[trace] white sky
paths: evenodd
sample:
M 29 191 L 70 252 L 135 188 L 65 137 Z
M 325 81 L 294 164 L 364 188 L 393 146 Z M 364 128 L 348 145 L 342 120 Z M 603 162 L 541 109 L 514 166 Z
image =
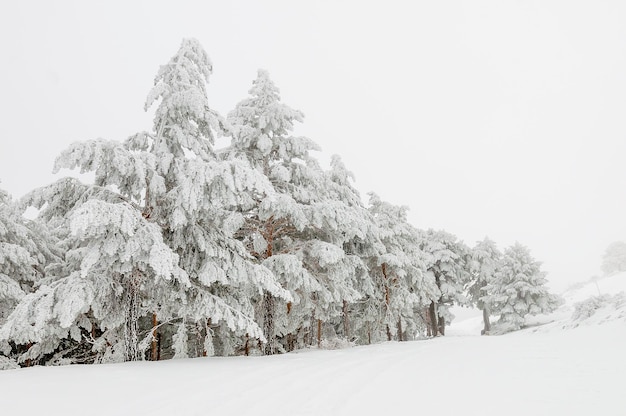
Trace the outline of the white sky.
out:
M 122 140 L 134 132 L 151 128 L 151 114 L 144 113 L 143 104 L 157 70 L 175 53 L 183 37 L 197 37 L 212 58 L 215 70 L 209 86 L 209 104 L 224 115 L 247 93 L 259 67 L 269 70 L 286 104 L 303 111 L 307 118 L 297 131 L 322 145 L 324 160 L 336 152 L 354 173 L 363 196 L 371 189 L 392 203 L 410 206 L 410 222 L 421 228 L 447 229 L 470 245 L 487 235 L 504 247 L 518 240 L 530 247 L 543 264 L 555 289 L 598 273 L 602 252 L 611 241 L 626 240 L 626 1 L 374 1 L 275 1 L 77 2 L 44 0 L 0 3 L 0 186 L 16 197 L 56 179 L 51 173 L 54 157 L 71 142 L 99 137 Z

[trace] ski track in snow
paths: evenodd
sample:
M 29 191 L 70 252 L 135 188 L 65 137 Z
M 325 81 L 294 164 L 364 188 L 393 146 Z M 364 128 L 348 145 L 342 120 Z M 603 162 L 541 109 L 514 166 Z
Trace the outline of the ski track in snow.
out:
M 167 361 L 56 367 L 35 367 L 0 372 L 0 415 L 42 415 L 209 415 L 259 416 L 281 414 L 298 415 L 416 414 L 421 413 L 444 415 L 626 415 L 626 399 L 624 379 L 626 373 L 626 321 L 623 310 L 607 310 L 571 329 L 563 328 L 572 306 L 570 302 L 551 318 L 558 320 L 504 336 L 474 337 L 480 330 L 480 317 L 452 324 L 448 336 L 429 340 L 405 342 L 393 342 L 332 351 L 308 350 L 272 357 L 218 357 Z M 596 290 L 595 285 L 570 294 L 571 299 L 581 297 L 581 292 Z M 616 282 L 616 278 L 604 282 L 605 287 Z M 617 285 L 626 287 L 626 278 Z

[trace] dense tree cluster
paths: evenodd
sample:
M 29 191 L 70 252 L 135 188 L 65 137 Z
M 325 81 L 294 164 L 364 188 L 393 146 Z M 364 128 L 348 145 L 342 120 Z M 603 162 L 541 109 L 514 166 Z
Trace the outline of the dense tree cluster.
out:
M 372 193 L 366 205 L 352 183 L 354 178 L 336 155 L 327 170 L 322 168 L 312 152 L 320 150 L 313 140 L 293 135 L 294 123 L 303 121 L 303 114 L 281 102 L 278 89 L 265 71 L 260 71 L 249 93 L 225 118 L 209 107 L 206 86 L 213 66 L 199 42 L 188 38 L 168 63 L 159 69 L 145 107 L 156 107 L 152 130 L 135 134 L 122 142 L 99 139 L 75 143 L 58 156 L 54 169 L 77 169 L 95 174 L 91 185 L 69 177 L 33 191 L 16 203 L 0 191 L 0 367 L 37 364 L 91 363 L 215 355 L 274 354 L 321 344 L 323 340 L 338 340 L 359 344 L 442 335 L 452 319 L 451 305 L 477 306 L 485 311 L 486 332 L 490 313 L 520 328 L 525 315 L 549 311 L 557 302 L 546 292 L 544 275 L 525 247 L 516 244 L 502 254 L 488 238 L 471 249 L 447 231 L 419 230 L 407 222 L 407 208 L 392 205 Z M 27 221 L 21 213 L 29 206 L 39 209 L 37 220 Z M 226 148 L 215 149 L 215 137 L 228 136 L 232 143 Z

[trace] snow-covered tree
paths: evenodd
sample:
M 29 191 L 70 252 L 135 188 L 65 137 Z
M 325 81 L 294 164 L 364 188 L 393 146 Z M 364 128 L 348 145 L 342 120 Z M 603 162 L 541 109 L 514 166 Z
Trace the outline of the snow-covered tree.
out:
M 249 92 L 251 97 L 242 100 L 227 117 L 234 130 L 232 146 L 223 157 L 245 160 L 270 180 L 274 193 L 258 199 L 257 203 L 245 213 L 246 224 L 240 235 L 252 254 L 278 277 L 283 287 L 291 293 L 294 300 L 279 308 L 272 293 L 265 293 L 259 304 L 258 314 L 264 326 L 264 332 L 269 341 L 264 352 L 270 355 L 281 349 L 289 350 L 313 339 L 312 333 L 315 320 L 319 343 L 322 323 L 334 318 L 343 308 L 343 302 L 351 302 L 360 296 L 353 288 L 353 278 L 359 265 L 358 257 L 346 255 L 342 247 L 344 242 L 364 231 L 359 221 L 364 215 L 354 215 L 360 208 L 337 197 L 338 188 L 329 189 L 332 182 L 339 188 L 338 182 L 333 182 L 332 173 L 325 174 L 311 153 L 319 148 L 311 139 L 292 135 L 294 123 L 302 121 L 302 113 L 289 107 L 281 102 L 279 92 L 266 71 L 260 70 Z
M 557 296 L 549 293 L 546 287 L 547 280 L 545 279 L 546 273 L 541 270 L 541 263 L 535 260 L 532 256 L 529 249 L 518 242 L 504 251 L 501 266 L 494 279 L 483 288 L 487 294 L 482 301 L 490 305 L 492 313 L 501 315 L 497 324 L 502 325 L 502 330 L 516 330 L 522 328 L 525 323 L 525 316 L 552 312 L 560 305 L 561 299 Z
M 160 280 L 177 280 L 183 288 L 187 283 L 187 276 L 177 265 L 179 257 L 163 243 L 160 228 L 155 224 L 147 222 L 136 209 L 124 202 L 115 204 L 94 199 L 86 202 L 72 213 L 69 230 L 79 245 L 65 253 L 70 268 L 77 266 L 70 274 L 40 287 L 36 292 L 26 296 L 14 311 L 2 331 L 4 337 L 21 344 L 35 344 L 21 359 L 36 359 L 46 354 L 56 353 L 56 358 L 61 358 L 63 354 L 56 350 L 65 338 L 69 338 L 78 343 L 82 341 L 84 336 L 94 344 L 94 350 L 100 354 L 102 360 L 140 360 L 138 319 L 156 307 L 150 303 L 157 301 L 163 294 Z
M 477 243 L 470 253 L 469 266 L 469 270 L 471 277 L 471 282 L 468 288 L 468 293 L 470 301 L 477 307 L 482 310 L 483 316 L 484 327 L 481 334 L 489 334 L 490 328 L 490 308 L 489 304 L 485 302 L 487 293 L 485 292 L 485 288 L 494 278 L 499 269 L 501 261 L 502 254 L 498 249 L 496 243 L 485 236 L 485 239 Z
M 439 295 L 433 279 L 425 273 L 424 256 L 420 249 L 419 231 L 407 222 L 407 207 L 393 205 L 380 199 L 376 194 L 370 192 L 369 210 L 374 219 L 383 249 L 369 259 L 369 274 L 376 292 L 368 296 L 364 305 L 369 313 L 364 314 L 372 333 L 368 335 L 368 341 L 371 335 L 376 342 L 384 337 L 390 341 L 395 334 L 398 340 L 406 339 L 408 334 L 416 335 L 422 328 L 421 310 Z
M 462 241 L 457 240 L 456 236 L 442 230 L 436 231 L 432 229 L 422 233 L 420 246 L 426 258 L 425 262 L 428 276 L 435 281 L 439 291 L 439 297 L 430 304 L 429 311 L 430 332 L 432 336 L 445 335 L 445 326 L 449 324 L 454 317 L 450 311 L 452 305 L 469 306 L 469 300 L 465 294 L 465 287 L 469 282 L 470 275 L 468 270 L 467 261 L 469 249 Z
M 158 73 L 154 87 L 148 97 L 146 108 L 160 99 L 155 115 L 154 133 L 137 135 L 127 142 L 130 149 L 146 151 L 157 159 L 156 170 L 164 185 L 156 189 L 150 188 L 146 197 L 146 211 L 164 228 L 165 240 L 180 255 L 181 265 L 189 274 L 192 282 L 188 311 L 189 317 L 196 327 L 204 327 L 214 307 L 215 296 L 230 300 L 234 308 L 251 318 L 253 310 L 248 298 L 249 290 L 264 290 L 272 295 L 285 298 L 289 295 L 277 285 L 268 269 L 250 262 L 248 254 L 242 244 L 234 238 L 234 234 L 243 223 L 244 218 L 241 214 L 254 204 L 257 199 L 272 191 L 265 177 L 252 168 L 244 160 L 219 160 L 212 147 L 214 138 L 226 131 L 224 119 L 208 107 L 205 84 L 212 70 L 212 65 L 206 53 L 196 40 L 184 40 L 180 50 Z M 258 336 L 256 324 L 246 319 L 247 324 L 242 326 L 231 322 L 229 326 L 251 336 Z M 211 336 L 211 328 L 203 328 L 207 338 Z
M 24 219 L 20 208 L 17 203 L 12 200 L 7 193 L 0 189 L 0 328 L 5 324 L 10 314 L 21 300 L 29 294 L 33 292 L 46 276 L 48 266 L 60 258 L 61 252 L 55 245 L 55 241 L 49 234 L 48 229 L 44 226 L 35 222 Z M 16 353 L 23 348 L 10 347 L 7 338 L 0 336 L 0 354 L 7 354 Z M 18 343 L 27 346 L 28 342 Z
M 145 107 L 159 101 L 155 115 L 154 132 L 138 133 L 122 143 L 100 139 L 76 143 L 61 154 L 55 163 L 55 170 L 80 168 L 81 172 L 95 172 L 94 183 L 82 189 L 82 185 L 56 187 L 60 192 L 48 191 L 49 201 L 45 211 L 53 218 L 58 210 L 62 223 L 69 224 L 74 232 L 67 236 L 68 259 L 71 263 L 59 280 L 77 285 L 90 277 L 84 272 L 85 264 L 93 266 L 103 280 L 116 290 L 117 301 L 126 308 L 123 315 L 130 320 L 124 340 L 126 359 L 137 359 L 147 344 L 151 344 L 153 360 L 160 355 L 157 349 L 157 329 L 167 330 L 167 342 L 176 356 L 200 355 L 214 353 L 213 334 L 218 325 L 222 337 L 250 337 L 264 339 L 259 327 L 253 320 L 253 308 L 247 296 L 250 291 L 266 291 L 278 297 L 289 298 L 289 294 L 280 288 L 267 268 L 253 264 L 243 245 L 233 235 L 244 221 L 241 214 L 257 197 L 271 191 L 268 181 L 243 161 L 219 161 L 212 148 L 213 139 L 224 130 L 224 121 L 208 107 L 205 86 L 212 67 L 207 55 L 196 40 L 185 39 L 177 53 L 158 73 Z M 105 302 L 109 292 L 98 292 L 98 300 L 85 302 L 79 310 L 95 320 L 103 334 L 94 341 L 95 346 L 112 331 L 95 313 L 96 302 Z M 158 245 L 163 262 L 177 261 L 168 275 L 141 264 L 152 265 L 151 248 Z M 100 223 L 108 211 L 123 215 L 135 228 L 113 222 L 105 226 Z M 226 353 L 232 352 L 233 339 L 219 341 Z M 118 350 L 119 336 L 114 342 L 110 336 L 104 343 Z M 68 208 L 63 203 L 69 195 L 69 201 L 80 202 L 80 206 Z M 94 259 L 99 247 L 108 248 L 107 255 Z M 82 228 L 75 228 L 76 217 L 87 222 Z M 139 343 L 138 331 L 147 336 Z M 135 250 L 132 259 L 125 250 Z M 111 312 L 111 320 L 121 316 Z M 81 189 L 74 196 L 72 188 Z M 63 320 L 62 331 L 69 321 Z M 50 322 L 61 321 L 51 316 Z
M 616 273 L 626 271 L 626 242 L 621 241 L 617 241 L 610 244 L 607 248 L 603 256 L 602 266 L 602 270 L 606 275 L 610 275 Z
M 329 305 L 333 309 L 329 314 L 331 318 L 341 316 L 336 321 L 335 335 L 341 335 L 344 339 L 349 341 L 353 339 L 364 341 L 356 332 L 367 325 L 363 325 L 363 309 L 359 306 L 368 296 L 372 297 L 375 291 L 369 273 L 369 259 L 378 257 L 385 249 L 380 239 L 380 233 L 374 217 L 364 204 L 359 193 L 353 184 L 355 177 L 346 167 L 338 155 L 332 155 L 330 165 L 330 169 L 325 172 L 324 199 L 319 205 L 323 205 L 326 210 L 330 209 L 335 212 L 327 216 L 325 227 L 318 227 L 319 233 L 318 238 L 332 242 L 339 247 L 342 247 L 349 265 L 332 287 L 342 287 L 344 291 L 349 293 Z M 336 310 L 340 307 L 341 311 Z

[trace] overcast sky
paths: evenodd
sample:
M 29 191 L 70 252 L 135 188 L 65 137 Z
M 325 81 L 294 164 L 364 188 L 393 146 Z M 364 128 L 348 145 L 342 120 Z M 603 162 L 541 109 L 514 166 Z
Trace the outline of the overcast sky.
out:
M 61 176 L 50 174 L 55 156 L 73 141 L 100 138 L 120 140 L 151 127 L 151 115 L 142 108 L 158 68 L 175 53 L 183 37 L 197 37 L 213 59 L 214 73 L 209 86 L 209 104 L 224 115 L 245 97 L 258 68 L 267 69 L 281 90 L 283 102 L 306 113 L 305 122 L 295 131 L 316 141 L 323 147 L 322 161 L 337 152 L 355 175 L 363 197 L 372 190 L 394 204 L 410 206 L 410 222 L 421 228 L 446 229 L 470 245 L 487 235 L 504 248 L 517 240 L 530 247 L 536 258 L 542 261 L 555 290 L 598 273 L 603 251 L 611 241 L 626 239 L 626 1 L 353 1 L 175 1 L 110 1 L 103 2 L 37 1 L 3 2 L 0 6 L 0 187 L 18 197 Z

